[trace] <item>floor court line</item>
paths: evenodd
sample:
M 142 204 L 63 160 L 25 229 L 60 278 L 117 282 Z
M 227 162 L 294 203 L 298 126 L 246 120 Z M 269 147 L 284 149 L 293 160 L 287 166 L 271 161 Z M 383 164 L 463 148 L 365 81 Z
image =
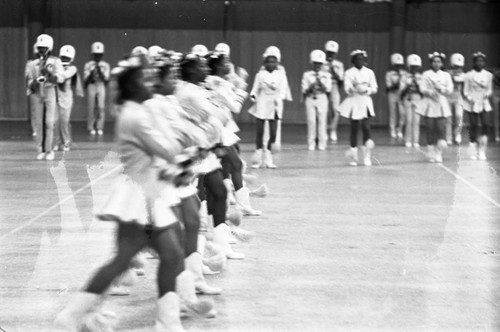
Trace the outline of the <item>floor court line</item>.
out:
M 71 194 L 64 198 L 29 220 L 25 223 L 10 231 L 0 237 L 0 241 L 8 236 L 16 233 L 25 228 L 29 226 L 42 217 L 46 215 L 67 201 L 73 198 L 81 192 L 85 190 L 92 185 L 120 170 L 123 166 L 120 164 L 115 167 L 109 171 L 96 178 L 96 179 L 91 181 Z
M 462 182 L 468 186 L 479 194 L 495 206 L 500 209 L 500 203 L 498 202 L 487 194 L 485 193 L 473 184 L 452 170 L 441 163 L 436 163 L 437 165 L 447 172 L 452 175 L 458 180 Z M 419 152 L 426 156 L 426 153 L 419 148 Z

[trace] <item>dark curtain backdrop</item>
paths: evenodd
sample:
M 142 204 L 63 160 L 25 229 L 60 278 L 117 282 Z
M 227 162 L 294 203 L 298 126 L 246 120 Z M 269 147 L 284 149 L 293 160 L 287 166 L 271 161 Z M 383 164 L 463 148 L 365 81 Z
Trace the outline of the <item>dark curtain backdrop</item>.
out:
M 201 43 L 212 49 L 219 41 L 225 41 L 231 46 L 233 62 L 249 71 L 251 86 L 255 74 L 260 66 L 264 49 L 270 45 L 277 45 L 282 50 L 282 63 L 286 67 L 294 101 L 286 104 L 284 122 L 305 123 L 304 105 L 300 103 L 300 80 L 303 71 L 309 68 L 309 52 L 316 48 L 322 48 L 327 40 L 332 39 L 340 43 L 339 57 L 348 69 L 350 51 L 357 48 L 365 49 L 369 54 L 368 64 L 375 71 L 379 84 L 379 93 L 374 97 L 377 116 L 373 123 L 386 125 L 388 121 L 384 87 L 384 74 L 388 66 L 391 45 L 390 22 L 390 3 L 375 4 L 338 2 L 264 1 L 245 1 L 233 2 L 226 6 L 223 1 L 163 0 L 137 0 L 133 1 L 115 0 L 31 0 L 46 1 L 47 7 L 40 20 L 46 31 L 54 37 L 56 54 L 63 44 L 72 44 L 77 50 L 75 62 L 81 73 L 84 63 L 90 58 L 90 43 L 99 40 L 106 46 L 105 60 L 113 64 L 136 45 L 150 46 L 156 43 L 168 49 L 187 51 L 195 44 Z M 468 3 L 463 4 L 413 3 L 406 6 L 404 54 L 415 53 L 422 55 L 426 67 L 425 55 L 435 49 L 448 54 L 455 52 L 464 53 L 470 69 L 470 56 L 474 51 L 481 50 L 490 56 L 489 65 L 496 65 L 500 48 L 500 26 L 494 20 L 498 17 L 500 5 L 494 4 Z M 27 7 L 31 1 L 14 1 L 0 0 L 0 42 L 2 46 L 0 68 L 0 119 L 28 119 L 28 110 L 24 86 L 24 67 L 35 40 L 29 40 L 30 15 Z M 77 98 L 71 120 L 82 120 L 86 118 L 85 100 Z M 252 120 L 244 109 L 238 121 L 247 122 Z

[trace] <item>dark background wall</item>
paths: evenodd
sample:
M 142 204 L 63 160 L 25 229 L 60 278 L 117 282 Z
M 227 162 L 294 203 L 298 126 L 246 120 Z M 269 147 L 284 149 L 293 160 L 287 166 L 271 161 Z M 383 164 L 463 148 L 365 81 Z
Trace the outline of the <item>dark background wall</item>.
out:
M 497 65 L 500 52 L 500 25 L 494 22 L 500 12 L 500 4 L 462 1 L 432 2 L 395 0 L 376 4 L 349 1 L 325 2 L 270 0 L 266 1 L 252 0 L 226 1 L 210 0 L 0 0 L 0 119 L 27 119 L 29 115 L 24 85 L 24 68 L 37 35 L 43 32 L 54 36 L 56 55 L 63 44 L 72 44 L 77 50 L 75 62 L 81 73 L 84 63 L 89 59 L 91 43 L 98 40 L 103 42 L 106 48 L 105 59 L 113 65 L 136 45 L 148 47 L 154 44 L 167 48 L 185 52 L 198 43 L 204 44 L 210 49 L 223 40 L 231 45 L 233 62 L 250 72 L 250 85 L 261 63 L 261 56 L 266 46 L 275 45 L 282 50 L 282 63 L 286 67 L 294 101 L 286 104 L 284 122 L 305 122 L 304 106 L 300 102 L 299 88 L 302 72 L 309 67 L 308 55 L 312 49 L 322 48 L 327 40 L 336 40 L 340 45 L 339 58 L 349 67 L 349 53 L 354 49 L 361 48 L 367 50 L 369 66 L 375 71 L 379 84 L 379 93 L 374 96 L 377 116 L 374 123 L 386 125 L 388 121 L 384 87 L 384 74 L 389 64 L 389 55 L 396 51 L 405 54 L 416 53 L 421 55 L 427 68 L 426 53 L 438 50 L 447 54 L 459 52 L 465 55 L 468 70 L 472 52 L 480 50 L 489 56 L 489 66 Z M 82 120 L 86 118 L 85 100 L 77 98 L 71 120 Z M 243 122 L 251 121 L 251 117 L 244 111 L 238 119 Z

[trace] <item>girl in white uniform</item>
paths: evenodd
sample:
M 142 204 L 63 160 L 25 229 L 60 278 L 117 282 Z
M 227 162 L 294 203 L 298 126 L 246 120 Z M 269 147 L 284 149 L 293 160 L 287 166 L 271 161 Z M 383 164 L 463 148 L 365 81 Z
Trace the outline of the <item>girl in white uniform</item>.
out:
M 420 113 L 425 119 L 428 150 L 428 160 L 431 162 L 442 162 L 442 152 L 447 147 L 446 136 L 446 126 L 447 118 L 451 116 L 451 112 L 447 97 L 453 92 L 453 84 L 451 75 L 443 70 L 443 64 L 445 57 L 444 53 L 434 52 L 429 57 L 431 68 L 423 73 L 422 78 L 423 83 L 421 87 L 421 91 L 425 97 L 424 101 L 425 105 L 420 109 Z
M 114 259 L 99 270 L 82 292 L 75 297 L 57 317 L 55 323 L 58 327 L 70 330 L 78 330 L 88 328 L 80 324 L 87 322 L 103 300 L 103 295 L 114 279 L 127 269 L 133 256 L 149 245 L 158 252 L 160 261 L 157 281 L 158 285 L 158 312 L 155 325 L 155 331 L 163 331 L 167 330 L 184 331 L 180 321 L 179 296 L 175 293 L 177 276 L 184 270 L 184 254 L 181 243 L 181 227 L 173 210 L 178 203 L 177 195 L 173 194 L 173 182 L 159 179 L 159 169 L 154 165 L 157 157 L 167 160 L 173 166 L 174 158 L 188 142 L 182 142 L 173 136 L 168 137 L 157 126 L 152 117 L 150 109 L 142 103 L 152 97 L 143 82 L 143 70 L 139 58 L 130 58 L 119 63 L 120 68 L 115 71 L 118 81 L 120 112 L 116 125 L 116 134 L 120 153 L 124 168 L 124 176 L 112 192 L 104 208 L 98 216 L 102 220 L 110 220 L 118 222 L 117 242 L 118 250 Z
M 489 122 L 488 117 L 492 109 L 489 99 L 492 94 L 492 87 L 493 75 L 484 69 L 485 65 L 486 56 L 480 52 L 473 53 L 473 70 L 469 71 L 465 76 L 464 85 L 464 98 L 465 96 L 464 107 L 465 111 L 468 112 L 470 125 L 469 127 L 470 147 L 470 155 L 472 159 L 486 160 L 486 150 L 488 139 L 487 135 Z M 481 131 L 479 133 L 479 127 L 481 127 Z
M 453 53 L 450 58 L 450 63 L 452 67 L 447 71 L 452 77 L 454 88 L 452 94 L 447 97 L 451 108 L 452 114 L 447 120 L 446 127 L 446 139 L 448 144 L 457 143 L 455 144 L 460 144 L 462 140 L 461 134 L 463 125 L 463 87 L 465 75 L 463 68 L 464 66 L 464 56 L 458 53 Z
M 251 99 L 255 104 L 249 109 L 249 113 L 255 117 L 257 122 L 256 139 L 256 150 L 252 158 L 252 167 L 257 168 L 261 167 L 276 168 L 272 156 L 272 145 L 275 143 L 277 130 L 277 121 L 282 119 L 283 113 L 283 102 L 287 97 L 288 82 L 286 72 L 278 69 L 278 65 L 281 60 L 281 53 L 277 47 L 272 46 L 267 48 L 263 55 L 264 63 L 264 70 L 261 70 L 256 74 L 253 87 L 250 93 Z M 265 121 L 269 122 L 269 132 L 270 136 L 266 148 L 263 143 Z
M 341 116 L 350 119 L 351 126 L 350 141 L 350 148 L 346 153 L 350 166 L 356 166 L 358 162 L 358 150 L 357 145 L 359 124 L 361 125 L 363 133 L 363 161 L 365 166 L 371 166 L 371 151 L 375 145 L 371 137 L 369 118 L 376 116 L 371 96 L 378 91 L 378 87 L 374 72 L 365 66 L 367 54 L 364 50 L 354 50 L 351 54 L 351 61 L 353 66 L 345 72 L 344 81 L 344 87 L 347 97 L 340 105 L 340 112 Z

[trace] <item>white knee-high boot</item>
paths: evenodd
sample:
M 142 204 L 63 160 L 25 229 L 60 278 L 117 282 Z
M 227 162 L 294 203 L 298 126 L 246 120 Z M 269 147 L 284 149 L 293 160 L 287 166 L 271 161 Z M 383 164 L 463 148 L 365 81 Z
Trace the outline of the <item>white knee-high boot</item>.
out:
M 99 309 L 97 309 L 102 302 L 103 295 L 86 292 L 78 292 L 75 296 L 57 316 L 54 322 L 55 329 L 63 329 L 66 331 L 79 331 L 85 319 L 85 317 Z
M 426 156 L 428 161 L 431 162 L 436 162 L 436 153 L 434 145 L 427 145 L 427 154 Z
M 195 314 L 202 317 L 215 317 L 214 302 L 207 300 L 200 300 L 196 295 L 196 293 L 194 277 L 191 271 L 186 270 L 177 276 L 176 281 L 176 291 L 179 296 L 181 304 L 181 307 L 185 308 L 186 310 Z
M 230 229 L 228 225 L 223 223 L 214 228 L 214 242 L 221 247 L 225 254 L 228 259 L 244 259 L 245 255 L 241 253 L 234 252 L 231 247 L 229 243 Z
M 268 168 L 273 169 L 277 168 L 278 167 L 274 164 L 272 152 L 270 150 L 266 149 L 264 151 L 264 158 L 263 156 L 264 162 L 264 166 Z
M 201 254 L 202 258 L 202 266 L 203 274 L 216 274 L 221 272 L 225 268 L 227 261 L 225 254 L 220 250 L 218 252 L 214 246 L 210 247 L 211 254 L 207 256 L 205 255 L 206 251 L 205 251 L 207 240 L 205 235 L 201 234 L 198 237 L 198 249 L 197 251 Z
M 202 293 L 202 294 L 215 295 L 221 294 L 222 289 L 218 287 L 213 287 L 208 285 L 203 275 L 203 271 L 202 264 L 203 266 L 202 257 L 199 252 L 194 252 L 188 256 L 185 260 L 185 264 L 186 268 L 194 277 L 194 284 L 196 291 Z
M 356 147 L 350 147 L 346 152 L 345 154 L 347 159 L 348 159 L 350 167 L 351 166 L 357 166 L 358 160 L 358 148 Z
M 251 167 L 255 169 L 258 168 L 262 167 L 263 163 L 263 149 L 257 149 L 254 153 L 251 158 Z
M 371 156 L 371 151 L 375 146 L 375 144 L 373 140 L 369 139 L 365 142 L 365 144 L 363 148 L 363 157 L 364 165 L 366 166 L 370 166 L 372 165 Z
M 481 135 L 479 139 L 478 155 L 478 159 L 481 160 L 486 160 L 486 151 L 488 140 L 488 139 L 487 135 Z
M 235 194 L 237 204 L 244 216 L 259 216 L 263 213 L 261 211 L 253 209 L 251 206 L 250 201 L 250 192 L 248 188 L 247 187 L 243 187 L 236 191 Z
M 443 151 L 447 148 L 448 145 L 445 139 L 439 139 L 437 143 L 435 156 L 435 160 L 436 162 L 441 163 L 443 160 L 442 155 Z
M 164 295 L 158 300 L 158 311 L 154 329 L 155 332 L 185 332 L 185 331 L 181 323 L 180 314 L 180 303 L 179 296 L 174 292 L 169 292 Z

